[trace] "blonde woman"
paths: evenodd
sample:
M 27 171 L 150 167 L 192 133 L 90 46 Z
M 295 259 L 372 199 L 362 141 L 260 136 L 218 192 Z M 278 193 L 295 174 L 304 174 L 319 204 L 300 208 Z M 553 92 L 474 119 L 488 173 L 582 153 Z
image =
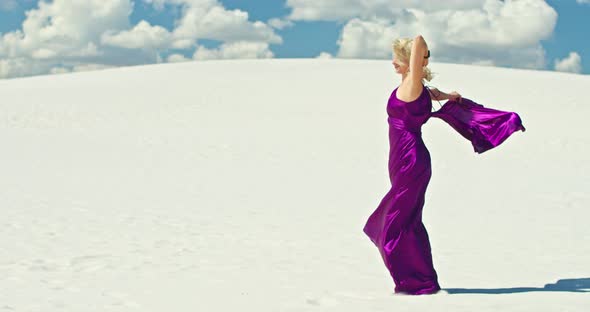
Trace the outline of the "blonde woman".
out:
M 422 211 L 425 201 L 425 193 L 431 177 L 431 158 L 422 138 L 421 127 L 431 116 L 442 119 L 466 139 L 470 140 L 475 152 L 482 153 L 499 145 L 515 131 L 525 129 L 518 114 L 488 108 L 463 97 L 457 92 L 445 93 L 433 88 L 429 90 L 424 84 L 424 80 L 432 80 L 432 74 L 428 67 L 430 51 L 423 37 L 419 35 L 413 39 L 407 38 L 396 39 L 393 44 L 393 63 L 396 73 L 401 74 L 401 84 L 392 91 L 386 107 L 389 127 L 389 159 L 388 166 L 391 188 L 368 219 L 363 230 L 377 247 L 385 264 L 395 284 L 394 293 L 414 295 L 433 294 L 441 291 L 436 270 L 434 269 L 428 233 L 422 221 Z M 441 100 L 449 100 L 437 112 L 432 112 L 432 99 Z

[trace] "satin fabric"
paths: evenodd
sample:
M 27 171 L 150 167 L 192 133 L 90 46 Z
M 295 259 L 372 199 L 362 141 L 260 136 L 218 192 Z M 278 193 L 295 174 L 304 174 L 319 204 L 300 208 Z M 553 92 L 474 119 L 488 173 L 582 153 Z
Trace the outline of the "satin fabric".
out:
M 470 140 L 476 153 L 482 153 L 499 145 L 513 133 L 519 130 L 526 131 L 518 114 L 514 112 L 509 112 L 488 108 L 467 98 L 462 98 L 462 102 L 454 101 L 449 101 L 442 106 L 438 111 L 431 113 L 432 117 L 440 118 L 447 123 L 466 139 Z
M 396 95 L 397 87 L 393 90 L 388 101 L 386 110 L 388 115 L 390 149 L 388 167 L 391 187 L 367 221 L 363 230 L 378 249 L 384 262 L 395 284 L 394 292 L 415 295 L 437 293 L 441 288 L 438 281 L 438 274 L 434 269 L 428 233 L 422 221 L 422 213 L 425 202 L 425 194 L 432 174 L 430 154 L 422 139 L 421 127 L 430 117 L 441 118 L 466 139 L 470 140 L 476 153 L 481 153 L 499 145 L 517 130 L 526 131 L 518 114 L 489 108 L 463 97 L 461 102 L 449 100 L 437 112 L 432 112 L 432 102 L 425 86 L 420 96 L 415 101 L 407 102 L 399 100 Z

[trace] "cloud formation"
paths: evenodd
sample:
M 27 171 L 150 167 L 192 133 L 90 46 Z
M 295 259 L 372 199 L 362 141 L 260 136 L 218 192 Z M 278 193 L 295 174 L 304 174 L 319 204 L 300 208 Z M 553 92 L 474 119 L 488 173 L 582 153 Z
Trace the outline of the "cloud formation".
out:
M 576 52 L 570 52 L 568 56 L 566 58 L 559 60 L 560 59 L 555 60 L 554 65 L 554 67 L 556 71 L 576 73 L 581 73 L 581 56 Z
M 432 61 L 474 64 L 482 64 L 540 69 L 546 66 L 545 52 L 539 41 L 549 38 L 553 33 L 557 19 L 557 12 L 543 0 L 466 0 L 462 1 L 412 0 L 385 1 L 375 0 L 287 0 L 287 5 L 294 9 L 288 18 L 294 20 L 321 21 L 341 21 L 344 25 L 337 43 L 340 47 L 335 57 L 348 58 L 369 58 L 380 59 L 393 57 L 391 45 L 394 39 L 400 37 L 415 37 L 418 33 L 424 37 L 433 54 Z
M 317 57 L 381 59 L 392 58 L 392 41 L 399 37 L 414 37 L 419 33 L 425 38 L 432 53 L 431 61 L 538 69 L 548 67 L 541 41 L 552 37 L 557 19 L 557 12 L 543 0 L 389 0 L 286 0 L 286 6 L 293 10 L 287 16 L 271 18 L 264 22 L 250 20 L 248 13 L 238 9 L 228 10 L 217 0 L 56 0 L 45 2 L 40 0 L 37 7 L 27 12 L 21 29 L 0 35 L 0 78 L 12 77 L 154 63 L 236 58 L 274 58 L 270 45 L 283 43 L 283 39 L 275 31 L 294 26 L 296 21 L 331 21 L 340 23 L 343 27 L 337 41 L 338 51 L 333 54 L 322 54 Z M 135 4 L 149 4 L 156 10 L 178 9 L 179 16 L 171 30 L 144 20 L 132 25 L 129 20 Z M 0 9 L 14 9 L 18 2 L 11 0 L 2 0 Z M 204 39 L 221 42 L 216 48 L 207 47 L 198 42 Z M 568 68 L 565 64 L 576 64 L 571 55 L 554 68 Z M 581 4 L 590 0 L 576 0 Z M 164 59 L 163 53 L 171 54 Z
M 129 17 L 133 11 L 134 2 L 130 0 L 109 0 L 93 1 L 71 0 L 55 0 L 50 2 L 38 1 L 38 7 L 26 12 L 26 16 L 20 29 L 0 35 L 0 78 L 6 78 L 119 66 L 157 63 L 163 61 L 159 53 L 175 49 L 194 49 L 194 59 L 273 57 L 268 44 L 282 44 L 282 38 L 275 33 L 272 27 L 261 21 L 249 21 L 247 12 L 239 10 L 227 10 L 216 0 L 141 0 L 157 9 L 164 9 L 167 5 L 180 7 L 181 15 L 172 30 L 141 20 L 135 25 L 130 24 Z M 208 49 L 198 44 L 199 39 L 221 40 L 222 44 L 218 49 Z M 175 53 L 169 60 L 179 61 L 179 54 Z M 12 7 L 12 2 L 3 1 L 5 7 Z M 287 25 L 291 22 L 283 22 Z
M 269 49 L 268 44 L 263 42 L 241 41 L 237 41 L 235 42 L 223 43 L 218 49 L 208 49 L 202 46 L 197 47 L 192 59 L 199 60 L 224 59 L 242 59 L 265 58 L 271 58 L 275 56 Z

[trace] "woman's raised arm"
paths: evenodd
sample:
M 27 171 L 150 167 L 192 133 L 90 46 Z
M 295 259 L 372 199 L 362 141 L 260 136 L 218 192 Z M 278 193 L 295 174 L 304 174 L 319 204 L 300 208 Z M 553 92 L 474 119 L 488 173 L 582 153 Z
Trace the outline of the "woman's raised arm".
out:
M 409 75 L 412 82 L 419 86 L 420 85 L 424 75 L 423 67 L 425 63 L 425 58 L 427 51 L 427 47 L 426 43 L 424 39 L 420 34 L 414 38 L 411 51 L 410 61 L 409 68 L 410 66 L 410 71 Z

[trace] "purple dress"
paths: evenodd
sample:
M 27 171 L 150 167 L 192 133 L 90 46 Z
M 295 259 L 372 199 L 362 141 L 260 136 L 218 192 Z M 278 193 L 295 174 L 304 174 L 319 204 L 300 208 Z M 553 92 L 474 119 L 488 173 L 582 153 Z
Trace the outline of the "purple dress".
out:
M 526 131 L 517 113 L 497 110 L 485 107 L 466 98 L 462 98 L 462 102 L 448 100 L 437 112 L 432 112 L 432 103 L 427 88 L 423 87 L 421 95 L 412 102 L 401 101 L 396 96 L 397 87 L 393 91 L 387 104 L 390 146 L 388 168 L 391 187 L 367 221 L 363 229 L 365 233 L 377 247 L 385 264 L 395 284 L 394 292 L 416 295 L 437 293 L 440 289 L 437 273 L 434 268 L 428 234 L 422 220 L 422 211 L 425 201 L 425 193 L 431 177 L 431 161 L 430 154 L 421 137 L 421 127 L 431 116 L 442 119 L 466 139 L 470 140 L 475 152 L 481 153 L 499 145 L 517 130 Z

